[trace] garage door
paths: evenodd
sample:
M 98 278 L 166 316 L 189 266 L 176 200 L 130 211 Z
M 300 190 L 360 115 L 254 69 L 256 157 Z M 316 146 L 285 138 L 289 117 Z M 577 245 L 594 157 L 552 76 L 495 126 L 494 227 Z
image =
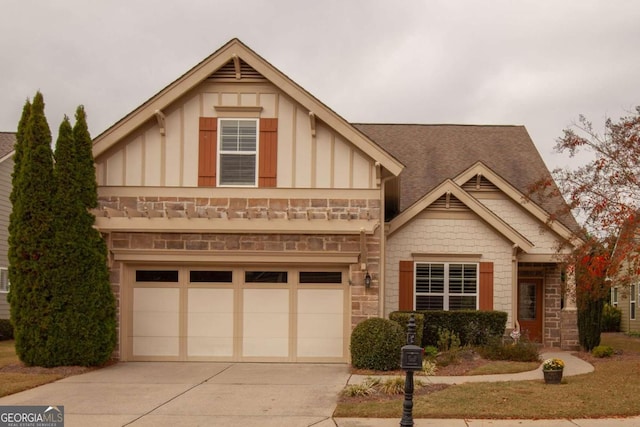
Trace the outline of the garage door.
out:
M 126 337 L 123 341 L 123 359 L 128 360 L 186 360 L 344 362 L 348 360 L 349 300 L 348 274 L 345 268 L 319 268 L 267 269 L 263 267 L 208 268 L 198 267 L 130 266 L 127 271 L 128 284 L 124 302 L 123 325 Z

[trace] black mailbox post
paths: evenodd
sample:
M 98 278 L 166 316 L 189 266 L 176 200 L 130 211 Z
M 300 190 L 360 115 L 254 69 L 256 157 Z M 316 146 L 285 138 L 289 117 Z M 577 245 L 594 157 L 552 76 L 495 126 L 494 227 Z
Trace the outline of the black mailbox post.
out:
M 414 426 L 412 414 L 413 402 L 413 394 L 414 388 L 413 373 L 422 369 L 422 361 L 423 351 L 421 347 L 415 345 L 416 329 L 414 314 L 411 314 L 408 324 L 407 341 L 407 345 L 403 346 L 401 350 L 401 369 L 406 370 L 405 389 L 405 398 L 403 404 L 403 413 L 400 425 L 402 427 L 410 427 Z

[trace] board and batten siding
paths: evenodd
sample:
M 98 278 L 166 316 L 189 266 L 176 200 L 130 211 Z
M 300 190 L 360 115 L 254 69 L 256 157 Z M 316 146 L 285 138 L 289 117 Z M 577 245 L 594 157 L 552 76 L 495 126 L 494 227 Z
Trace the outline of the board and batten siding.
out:
M 192 187 L 198 187 L 198 149 L 200 117 L 221 117 L 214 107 L 261 107 L 260 113 L 255 113 L 255 118 L 276 118 L 278 122 L 277 137 L 277 188 L 332 188 L 365 189 L 376 188 L 375 162 L 318 119 L 313 136 L 309 111 L 270 84 L 261 83 L 219 84 L 204 82 L 163 111 L 165 118 L 164 136 L 155 118 L 96 159 L 98 185 L 103 186 Z M 234 113 L 226 113 L 225 117 L 232 117 Z M 239 117 L 251 117 L 246 115 L 239 113 Z
M 11 176 L 13 169 L 13 160 L 10 156 L 0 163 L 0 267 L 4 268 L 8 268 L 8 233 L 9 219 L 12 208 L 9 198 L 12 186 L 12 181 Z M 9 305 L 6 299 L 7 293 L 0 291 L 0 319 L 7 319 L 10 317 L 9 312 Z

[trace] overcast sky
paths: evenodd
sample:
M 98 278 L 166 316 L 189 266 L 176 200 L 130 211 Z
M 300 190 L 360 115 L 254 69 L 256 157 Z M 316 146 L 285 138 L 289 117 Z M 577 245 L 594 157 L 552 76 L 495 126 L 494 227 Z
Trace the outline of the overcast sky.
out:
M 568 158 L 554 154 L 555 139 L 582 113 L 600 126 L 606 117 L 617 119 L 640 105 L 640 0 L 470 0 L 414 1 L 330 0 L 314 1 L 292 0 L 237 1 L 207 0 L 3 0 L 0 18 L 0 131 L 15 131 L 24 101 L 40 89 L 46 101 L 46 114 L 54 135 L 65 113 L 72 117 L 77 106 L 84 103 L 93 137 L 99 134 L 235 36 L 350 122 L 411 123 L 508 124 L 525 125 L 550 169 L 567 163 Z

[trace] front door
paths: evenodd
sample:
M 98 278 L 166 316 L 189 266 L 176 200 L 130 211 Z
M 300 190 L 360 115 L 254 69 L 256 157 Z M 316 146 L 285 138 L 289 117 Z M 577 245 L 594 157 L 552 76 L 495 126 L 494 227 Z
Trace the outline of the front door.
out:
M 520 325 L 521 332 L 523 337 L 527 337 L 531 342 L 542 342 L 542 287 L 542 279 L 519 279 L 518 284 L 518 321 Z

